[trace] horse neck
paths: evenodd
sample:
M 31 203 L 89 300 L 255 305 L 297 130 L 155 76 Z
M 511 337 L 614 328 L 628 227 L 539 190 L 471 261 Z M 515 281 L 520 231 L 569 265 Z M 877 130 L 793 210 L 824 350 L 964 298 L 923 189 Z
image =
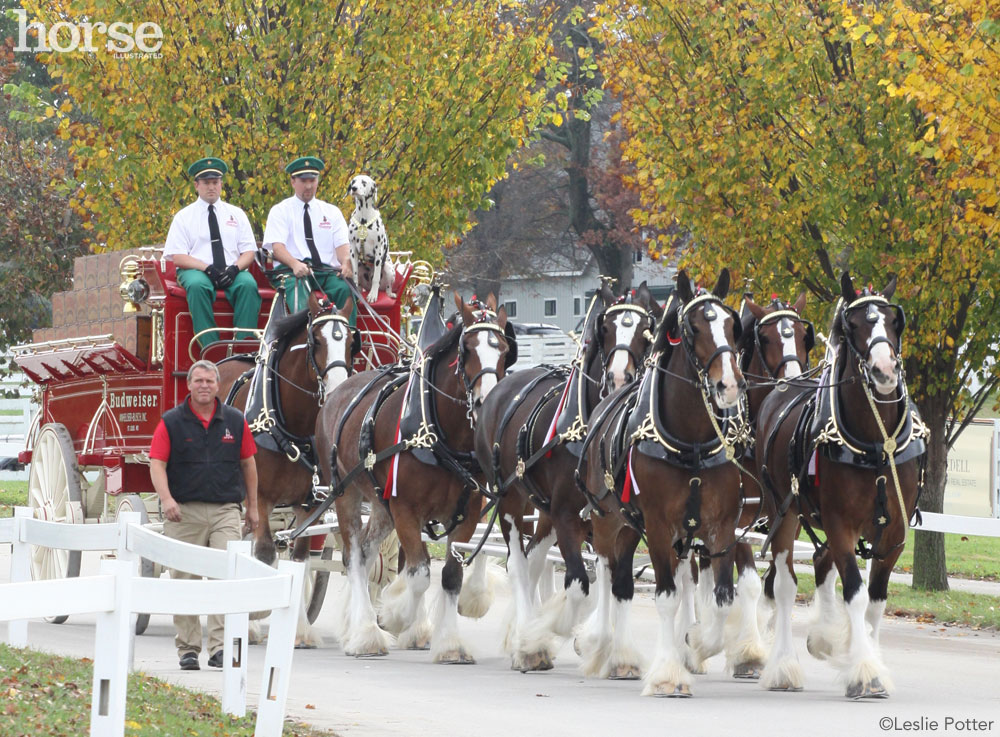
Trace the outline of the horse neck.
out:
M 318 390 L 318 380 L 309 364 L 309 350 L 304 332 L 290 342 L 278 363 L 277 370 L 281 377 L 279 384 L 279 399 L 284 417 L 287 431 L 298 436 L 311 436 L 315 430 L 315 424 L 319 411 L 319 405 L 315 394 Z M 306 347 L 292 351 L 293 346 L 302 345 Z
M 664 375 L 661 380 L 658 400 L 661 418 L 665 428 L 670 435 L 684 441 L 694 443 L 708 442 L 715 437 L 715 432 L 710 421 L 701 391 L 691 383 L 697 384 L 697 375 L 682 346 L 678 346 L 672 353 L 666 368 L 670 373 Z
M 749 413 L 751 421 L 755 422 L 760 406 L 774 388 L 768 385 L 771 380 L 771 375 L 762 358 L 760 349 L 755 345 L 751 359 L 746 373 L 758 378 L 746 377 L 751 384 L 747 394 Z M 763 386 L 757 383 L 763 381 Z
M 863 375 L 859 372 L 856 360 L 849 349 L 843 347 L 839 361 L 839 370 L 837 374 L 837 399 L 840 410 L 840 420 L 851 435 L 859 440 L 874 442 L 883 442 L 883 437 L 873 413 L 865 392 Z M 874 390 L 869 388 L 875 401 L 875 405 L 887 434 L 892 436 L 905 409 L 903 400 L 897 395 L 897 401 L 885 402 Z
M 457 347 L 440 356 L 433 362 L 429 381 L 439 391 L 433 391 L 432 401 L 435 408 L 439 428 L 447 439 L 450 449 L 458 451 L 472 451 L 474 438 L 472 426 L 467 415 L 469 408 L 465 388 L 453 365 L 457 358 Z

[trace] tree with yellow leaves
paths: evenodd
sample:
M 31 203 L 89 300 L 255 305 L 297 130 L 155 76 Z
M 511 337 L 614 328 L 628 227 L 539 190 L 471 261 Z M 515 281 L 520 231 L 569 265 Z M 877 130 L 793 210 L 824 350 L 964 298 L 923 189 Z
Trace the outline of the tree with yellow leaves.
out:
M 31 20 L 52 28 L 54 23 L 129 23 L 134 36 L 142 23 L 155 24 L 163 38 L 146 38 L 145 48 L 159 47 L 149 54 L 136 45 L 126 53 L 94 32 L 92 49 L 42 54 L 65 99 L 55 111 L 61 136 L 70 142 L 84 189 L 78 206 L 95 214 L 95 242 L 114 249 L 162 241 L 173 212 L 193 196 L 184 172 L 187 163 L 206 154 L 222 157 L 231 165 L 224 196 L 245 209 L 259 235 L 268 210 L 288 189 L 282 166 L 299 155 L 320 155 L 328 165 L 319 196 L 349 209 L 345 185 L 354 174 L 366 172 L 380 183 L 381 211 L 395 249 L 411 249 L 434 259 L 442 243 L 460 231 L 493 182 L 503 174 L 506 157 L 528 139 L 541 118 L 555 111 L 538 80 L 555 71 L 549 42 L 550 10 L 534 6 L 528 16 L 514 0 L 444 0 L 438 3 L 404 0 L 388 3 L 354 0 L 332 4 L 316 0 L 246 3 L 228 0 L 208 4 L 187 0 L 172 3 L 77 0 L 24 0 Z
M 676 221 L 692 230 L 699 247 L 684 257 L 696 272 L 714 272 L 724 263 L 760 292 L 793 293 L 804 285 L 814 294 L 808 312 L 822 330 L 841 270 L 849 268 L 856 279 L 883 285 L 889 272 L 899 275 L 896 297 L 908 310 L 904 352 L 907 381 L 932 435 L 922 509 L 941 512 L 948 450 L 969 413 L 980 405 L 1000 374 L 995 364 L 983 366 L 1000 339 L 999 257 L 989 242 L 995 233 L 996 175 L 987 185 L 984 171 L 996 166 L 996 27 L 985 2 L 901 2 L 870 8 L 829 0 L 746 0 L 737 4 L 711 0 L 664 0 L 641 7 L 625 1 L 609 0 L 594 17 L 597 33 L 610 44 L 603 70 L 613 91 L 623 99 L 620 120 L 629 136 L 624 156 L 637 167 L 632 181 L 644 203 L 635 217 L 660 227 Z M 947 588 L 941 535 L 918 532 L 914 584 L 925 588 Z M 985 387 L 978 396 L 968 391 L 969 378 L 978 374 Z M 979 44 L 966 54 L 970 36 Z

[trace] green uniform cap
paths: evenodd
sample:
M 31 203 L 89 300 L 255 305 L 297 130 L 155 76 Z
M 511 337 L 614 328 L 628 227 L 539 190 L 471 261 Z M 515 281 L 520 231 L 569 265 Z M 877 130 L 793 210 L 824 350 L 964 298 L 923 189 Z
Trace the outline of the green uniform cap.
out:
M 229 171 L 226 163 L 219 158 L 207 157 L 196 161 L 189 166 L 187 171 L 190 176 L 197 180 L 211 178 L 220 178 Z
M 292 176 L 300 176 L 313 178 L 318 177 L 325 167 L 325 163 L 317 157 L 311 157 L 310 156 L 297 158 L 285 167 L 285 172 Z

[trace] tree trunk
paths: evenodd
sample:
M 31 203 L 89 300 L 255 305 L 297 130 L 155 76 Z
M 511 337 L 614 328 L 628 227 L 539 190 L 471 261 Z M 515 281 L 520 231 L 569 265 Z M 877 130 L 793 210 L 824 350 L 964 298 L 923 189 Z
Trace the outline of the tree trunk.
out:
M 921 403 L 920 409 L 924 420 L 930 430 L 930 439 L 928 443 L 928 457 L 925 479 L 925 487 L 919 501 L 920 508 L 925 511 L 939 513 L 943 512 L 943 505 L 947 467 L 947 449 L 945 438 L 946 409 L 943 402 L 931 399 Z M 946 560 L 943 533 L 915 531 L 913 578 L 913 589 L 948 591 Z

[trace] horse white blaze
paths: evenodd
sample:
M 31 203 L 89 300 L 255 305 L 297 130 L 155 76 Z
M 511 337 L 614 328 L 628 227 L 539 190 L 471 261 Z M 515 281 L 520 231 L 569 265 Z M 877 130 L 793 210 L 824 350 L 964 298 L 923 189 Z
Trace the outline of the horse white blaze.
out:
M 733 367 L 732 354 L 724 353 L 717 357 L 721 365 L 722 373 L 721 382 L 722 386 L 721 390 L 715 390 L 717 403 L 722 410 L 736 405 L 739 399 L 740 393 L 738 382 Z M 725 319 L 716 319 L 709 322 L 716 348 L 728 345 L 725 333 Z
M 340 359 L 350 364 L 350 342 L 353 337 L 347 325 L 340 325 L 340 339 L 334 337 L 334 326 L 332 321 L 328 321 L 320 327 L 320 333 L 326 345 L 327 365 Z M 347 369 L 343 366 L 338 366 L 327 371 L 323 379 L 325 392 L 329 394 L 348 378 Z M 327 367 L 321 366 L 321 370 Z
M 793 356 L 797 355 L 794 334 L 794 329 L 789 330 L 792 326 L 790 320 L 782 320 L 779 325 L 779 334 L 781 335 L 782 351 L 784 356 Z M 782 368 L 782 374 L 784 378 L 795 378 L 802 374 L 802 365 L 796 360 L 785 363 Z
M 898 381 L 895 361 L 889 344 L 883 340 L 874 345 L 870 350 L 869 366 L 873 371 L 873 376 L 877 391 L 882 394 L 889 394 L 895 391 Z M 878 312 L 878 319 L 873 328 L 868 340 L 869 347 L 878 338 L 888 338 L 885 323 L 885 316 L 882 312 Z
M 619 389 L 627 383 L 626 374 L 631 356 L 627 350 L 619 349 L 612 354 L 612 360 L 608 368 L 608 373 L 612 380 L 615 390 Z M 639 321 L 633 319 L 631 326 L 625 326 L 613 323 L 615 330 L 615 345 L 630 346 L 639 327 Z
M 495 368 L 499 366 L 501 354 L 499 347 L 491 346 L 487 338 L 480 334 L 477 338 L 475 352 L 479 360 L 481 369 Z M 498 378 L 494 373 L 486 373 L 481 375 L 477 385 L 473 387 L 473 399 L 481 403 L 485 400 L 491 390 L 497 384 Z

